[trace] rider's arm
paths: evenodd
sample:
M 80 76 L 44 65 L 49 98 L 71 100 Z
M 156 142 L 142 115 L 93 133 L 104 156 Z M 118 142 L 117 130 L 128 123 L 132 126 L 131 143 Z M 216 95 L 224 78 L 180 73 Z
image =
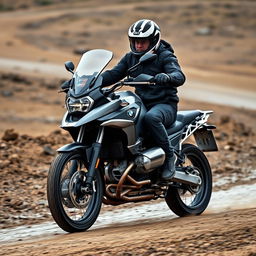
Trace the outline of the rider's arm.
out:
M 169 85 L 177 87 L 183 85 L 186 79 L 184 74 L 181 69 L 177 59 L 176 56 L 171 53 L 166 54 L 165 52 L 163 57 L 162 55 L 162 64 L 165 72 L 170 78 L 170 82 L 168 83 Z
M 103 87 L 108 86 L 117 82 L 124 78 L 127 74 L 128 67 L 127 62 L 127 55 L 125 55 L 113 69 L 105 71 L 105 72 L 101 74 L 103 78 L 102 88 Z

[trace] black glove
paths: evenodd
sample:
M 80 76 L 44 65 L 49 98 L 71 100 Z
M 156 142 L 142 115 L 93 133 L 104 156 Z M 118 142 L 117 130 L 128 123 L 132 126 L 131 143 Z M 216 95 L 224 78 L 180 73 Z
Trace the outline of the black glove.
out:
M 159 73 L 161 74 L 157 74 L 154 78 L 155 78 L 155 82 L 160 85 L 165 85 L 171 81 L 171 80 L 170 76 L 164 73 Z

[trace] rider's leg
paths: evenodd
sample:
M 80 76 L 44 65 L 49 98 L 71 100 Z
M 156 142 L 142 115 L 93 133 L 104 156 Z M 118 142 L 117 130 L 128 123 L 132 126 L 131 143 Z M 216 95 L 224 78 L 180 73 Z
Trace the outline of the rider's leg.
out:
M 165 127 L 169 126 L 176 120 L 177 110 L 177 105 L 159 104 L 151 108 L 146 114 L 144 118 L 145 123 L 151 133 L 155 143 L 165 151 L 166 157 L 163 167 L 162 176 L 163 179 L 168 180 L 172 178 L 175 172 L 175 165 L 176 157 L 171 146 L 169 141 L 167 132 Z

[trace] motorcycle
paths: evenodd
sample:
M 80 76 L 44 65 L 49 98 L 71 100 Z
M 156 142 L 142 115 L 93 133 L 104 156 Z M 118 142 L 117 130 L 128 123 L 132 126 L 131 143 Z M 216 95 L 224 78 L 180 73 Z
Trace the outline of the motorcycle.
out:
M 61 127 L 69 132 L 75 142 L 63 146 L 57 150 L 57 154 L 50 167 L 47 182 L 47 195 L 49 207 L 52 215 L 59 227 L 68 232 L 76 232 L 88 230 L 94 223 L 99 215 L 102 204 L 117 206 L 126 203 L 153 200 L 164 198 L 170 209 L 178 216 L 199 215 L 207 208 L 212 192 L 212 179 L 211 168 L 203 151 L 218 151 L 212 130 L 217 127 L 206 123 L 212 111 L 190 110 L 178 112 L 176 121 L 167 128 L 168 136 L 177 157 L 175 174 L 169 182 L 161 180 L 161 168 L 165 159 L 165 152 L 159 147 L 155 146 L 146 129 L 143 125 L 143 120 L 146 110 L 140 98 L 133 91 L 119 91 L 122 86 L 147 86 L 154 83 L 154 79 L 150 75 L 142 74 L 135 78 L 130 77 L 107 88 L 102 88 L 102 71 L 112 59 L 114 53 L 101 49 L 96 49 L 84 53 L 76 69 L 72 62 L 65 62 L 65 68 L 74 75 L 69 83 L 64 83 L 61 91 L 66 93 L 65 103 L 67 110 L 63 118 Z M 154 59 L 157 55 L 148 53 L 141 57 L 138 63 L 130 69 L 128 73 L 139 66 Z M 184 142 L 192 135 L 194 135 L 196 145 Z

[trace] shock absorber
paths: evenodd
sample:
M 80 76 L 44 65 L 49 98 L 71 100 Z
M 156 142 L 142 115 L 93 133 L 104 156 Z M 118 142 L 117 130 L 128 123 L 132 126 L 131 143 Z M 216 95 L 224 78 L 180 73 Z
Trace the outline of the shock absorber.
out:
M 100 127 L 96 141 L 93 145 L 92 148 L 92 152 L 90 158 L 88 171 L 87 178 L 85 184 L 85 186 L 82 186 L 81 191 L 83 193 L 88 194 L 92 194 L 93 192 L 93 178 L 95 173 L 95 169 L 98 161 L 99 161 L 99 156 L 101 148 L 102 142 L 104 135 L 104 127 Z

